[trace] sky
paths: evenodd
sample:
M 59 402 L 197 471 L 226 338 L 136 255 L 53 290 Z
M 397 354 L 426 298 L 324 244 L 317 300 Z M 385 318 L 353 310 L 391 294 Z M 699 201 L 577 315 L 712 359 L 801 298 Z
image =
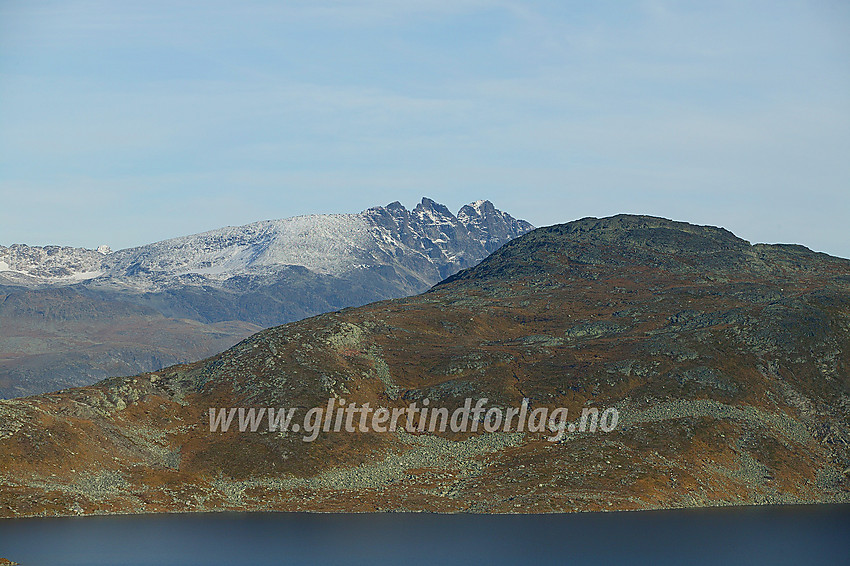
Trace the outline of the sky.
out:
M 800 243 L 819 251 L 850 258 L 850 3 L 842 1 L 796 2 L 738 2 L 438 0 L 137 1 L 60 1 L 0 0 L 0 246 L 18 243 L 123 248 L 230 225 L 311 213 L 354 212 L 398 200 L 411 208 L 425 195 L 454 209 L 481 198 L 538 226 L 621 213 L 638 213 L 724 227 L 753 242 Z

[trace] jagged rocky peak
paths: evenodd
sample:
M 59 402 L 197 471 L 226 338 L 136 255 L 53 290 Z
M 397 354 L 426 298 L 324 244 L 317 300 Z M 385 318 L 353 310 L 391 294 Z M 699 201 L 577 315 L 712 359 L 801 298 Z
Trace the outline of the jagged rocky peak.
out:
M 460 269 L 472 266 L 506 242 L 531 230 L 533 226 L 496 209 L 489 201 L 478 201 L 462 208 L 463 214 L 454 215 L 446 206 L 424 196 L 410 212 L 397 201 L 384 207 L 376 207 L 363 212 L 375 226 L 374 233 L 377 241 L 383 244 L 402 245 L 413 262 L 417 256 L 428 260 L 436 269 L 436 280 L 449 276 Z M 399 257 L 399 250 L 392 250 L 392 256 Z
M 321 214 L 262 221 L 242 226 L 223 228 L 113 252 L 107 245 L 94 250 L 50 246 L 43 248 L 0 248 L 0 271 L 5 272 L 4 281 L 27 285 L 46 284 L 59 285 L 97 278 L 96 284 L 143 290 L 154 290 L 175 285 L 202 285 L 244 275 L 274 278 L 282 269 L 297 265 L 318 274 L 340 276 L 359 270 L 390 266 L 407 273 L 404 277 L 419 281 L 413 286 L 417 291 L 426 288 L 460 269 L 473 265 L 506 242 L 531 230 L 531 225 L 498 210 L 487 200 L 465 206 L 462 218 L 455 216 L 447 207 L 428 198 L 424 198 L 411 212 L 398 202 L 352 214 Z
M 383 207 L 377 207 L 369 210 L 377 210 L 384 209 L 394 216 L 406 215 L 407 210 L 399 201 L 395 201 Z
M 450 222 L 456 218 L 446 206 L 436 202 L 424 196 L 420 202 L 413 210 L 414 215 L 426 222 L 432 222 L 436 223 L 443 222 Z
M 508 241 L 533 229 L 531 224 L 523 220 L 518 220 L 499 210 L 488 200 L 479 200 L 461 208 L 457 217 L 477 241 L 478 240 L 490 254 Z

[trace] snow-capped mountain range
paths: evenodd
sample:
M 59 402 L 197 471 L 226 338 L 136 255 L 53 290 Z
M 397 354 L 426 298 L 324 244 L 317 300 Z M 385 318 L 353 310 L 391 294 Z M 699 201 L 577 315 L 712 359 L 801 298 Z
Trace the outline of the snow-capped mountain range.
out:
M 412 211 L 396 202 L 354 214 L 324 214 L 263 221 L 176 238 L 114 252 L 104 245 L 95 250 L 68 247 L 13 245 L 0 250 L 0 398 L 38 393 L 94 382 L 107 376 L 130 375 L 215 354 L 264 327 L 277 325 L 329 311 L 422 292 L 461 269 L 475 265 L 506 242 L 531 230 L 533 226 L 496 209 L 489 201 L 477 201 L 461 208 L 458 214 L 425 197 Z
M 422 286 L 429 286 L 461 269 L 474 265 L 506 242 L 531 230 L 534 226 L 496 209 L 490 201 L 482 200 L 466 205 L 454 216 L 447 207 L 424 197 L 419 205 L 410 211 L 398 202 L 368 209 L 358 214 L 323 214 L 262 221 L 238 227 L 228 227 L 113 252 L 106 245 L 94 250 L 55 246 L 38 247 L 18 244 L 0 248 L 0 282 L 34 287 L 85 283 L 89 286 L 142 291 L 155 291 L 175 286 L 215 284 L 236 276 L 272 278 L 284 267 L 299 266 L 319 275 L 343 276 L 354 271 L 389 266 L 401 271 L 406 279 L 419 280 Z

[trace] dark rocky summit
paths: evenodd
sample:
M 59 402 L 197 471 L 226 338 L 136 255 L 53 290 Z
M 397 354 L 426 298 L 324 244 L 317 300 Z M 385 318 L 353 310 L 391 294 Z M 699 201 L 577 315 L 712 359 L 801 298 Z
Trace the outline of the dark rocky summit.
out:
M 237 510 L 546 512 L 641 509 L 744 504 L 850 502 L 850 261 L 813 252 L 800 246 L 752 245 L 724 230 L 647 217 L 625 215 L 541 228 L 507 243 L 478 265 L 452 276 L 422 295 L 333 312 L 260 332 L 225 352 L 204 361 L 42 396 L 0 401 L 0 516 L 143 512 Z M 524 432 L 462 433 L 321 433 L 314 442 L 302 442 L 302 434 L 273 432 L 209 432 L 209 407 L 319 407 L 331 397 L 395 408 L 428 398 L 432 406 L 458 407 L 465 397 L 488 397 L 490 406 L 517 407 L 527 397 L 533 407 L 566 407 L 574 419 L 585 407 L 618 408 L 620 421 L 613 432 L 570 432 L 562 442 L 548 442 L 545 434 Z

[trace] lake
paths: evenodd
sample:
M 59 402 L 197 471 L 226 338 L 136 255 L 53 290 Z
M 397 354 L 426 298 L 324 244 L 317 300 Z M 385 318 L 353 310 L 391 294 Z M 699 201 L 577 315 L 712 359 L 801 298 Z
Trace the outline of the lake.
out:
M 187 565 L 346 564 L 583 564 L 850 564 L 850 505 L 820 506 L 758 507 L 638 512 L 549 515 L 496 515 L 228 513 L 16 519 L 0 519 L 0 555 L 28 566 L 67 565 Z

